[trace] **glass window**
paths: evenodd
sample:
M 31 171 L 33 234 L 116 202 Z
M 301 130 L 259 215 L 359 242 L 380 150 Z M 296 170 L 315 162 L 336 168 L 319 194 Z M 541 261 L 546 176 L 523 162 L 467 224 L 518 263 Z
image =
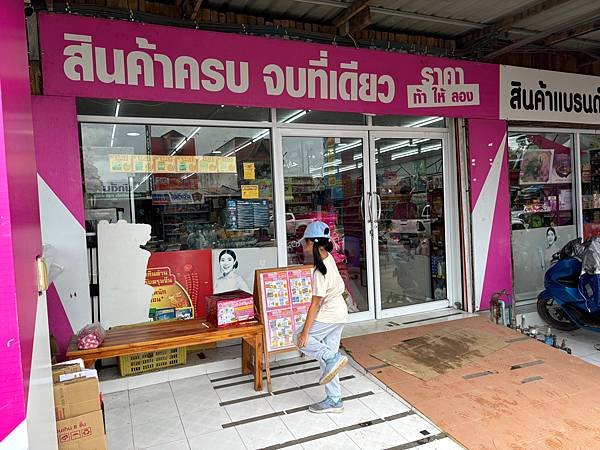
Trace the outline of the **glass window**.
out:
M 150 117 L 209 120 L 251 121 L 262 122 L 270 120 L 270 108 L 263 108 L 215 105 L 191 104 L 156 102 L 121 100 L 117 111 L 117 100 L 77 98 L 77 114 L 84 115 L 118 116 L 123 117 Z
M 277 109 L 277 123 L 293 123 L 316 124 L 349 125 L 366 125 L 366 116 L 360 113 L 340 112 L 331 112 L 307 110 L 287 109 Z
M 424 127 L 441 128 L 445 127 L 445 120 L 443 117 L 431 116 L 422 117 L 410 116 L 388 115 L 374 115 L 372 118 L 372 126 L 379 126 L 402 127 Z
M 509 137 L 509 178 L 510 186 L 514 287 L 517 300 L 535 299 L 543 287 L 544 275 L 552 260 L 552 256 L 569 241 L 577 236 L 574 216 L 573 176 L 572 172 L 573 162 L 572 153 L 573 135 L 566 133 L 528 133 L 510 132 Z
M 346 285 L 348 306 L 351 312 L 368 311 L 366 259 L 365 242 L 365 227 L 363 219 L 363 175 L 362 162 L 363 140 L 358 138 L 340 138 L 328 136 L 316 137 L 289 137 L 285 136 L 283 142 L 286 212 L 286 225 L 288 248 L 288 264 L 301 264 L 310 262 L 310 255 L 305 255 L 299 241 L 302 237 L 307 224 L 315 220 L 320 220 L 329 225 L 335 245 L 332 255 Z
M 581 173 L 582 201 L 583 230 L 584 239 L 600 236 L 600 135 L 580 134 Z
M 101 214 L 95 210 L 121 211 L 126 220 L 152 225 L 152 238 L 147 246 L 150 251 L 166 251 L 211 248 L 271 247 L 276 245 L 273 221 L 273 196 L 270 134 L 268 129 L 250 129 L 246 128 L 100 124 L 82 123 L 81 130 L 87 215 L 91 218 Z M 94 227 L 91 219 L 88 227 Z
M 379 138 L 375 140 L 376 154 L 376 176 L 379 205 L 379 265 L 382 308 L 387 309 L 447 298 L 446 269 L 446 255 L 443 175 L 444 171 L 442 140 L 425 138 L 416 139 Z

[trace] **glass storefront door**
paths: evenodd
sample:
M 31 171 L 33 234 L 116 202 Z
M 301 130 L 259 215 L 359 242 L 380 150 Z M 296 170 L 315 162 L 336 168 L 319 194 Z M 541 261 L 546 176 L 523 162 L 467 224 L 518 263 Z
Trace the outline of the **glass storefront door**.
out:
M 512 248 L 515 300 L 523 302 L 534 302 L 544 287 L 544 274 L 550 266 L 553 256 L 568 242 L 578 236 L 575 219 L 574 182 L 573 134 L 553 132 L 528 132 L 510 131 L 509 136 L 509 177 L 511 209 Z M 593 198 L 592 186 L 588 190 Z
M 372 176 L 375 208 L 376 264 L 378 268 L 376 276 L 378 316 L 383 317 L 416 312 L 448 306 L 448 289 L 447 250 L 448 222 L 453 215 L 446 212 L 448 192 L 445 183 L 444 174 L 446 169 L 444 156 L 445 140 L 443 135 L 424 133 L 402 135 L 385 133 L 371 136 L 371 151 Z
M 367 134 L 362 132 L 315 132 L 311 130 L 291 130 L 282 132 L 281 143 L 283 168 L 282 173 L 285 203 L 285 227 L 287 238 L 287 265 L 308 263 L 308 256 L 304 255 L 300 242 L 307 224 L 315 220 L 321 220 L 329 225 L 335 246 L 332 253 L 346 286 L 346 299 L 352 320 L 362 320 L 373 317 L 372 296 L 368 293 L 372 283 L 371 232 L 367 218 L 372 213 L 368 209 L 370 202 L 366 201 L 368 182 L 368 172 L 362 162 L 366 154 Z
M 279 224 L 280 229 L 286 228 L 287 248 L 285 256 L 289 265 L 308 262 L 299 243 L 307 223 L 313 220 L 322 220 L 330 225 L 335 242 L 334 258 L 346 283 L 351 320 L 390 317 L 448 307 L 457 284 L 454 280 L 458 277 L 457 265 L 448 264 L 456 255 L 453 243 L 459 239 L 448 239 L 456 230 L 457 208 L 449 207 L 454 190 L 445 174 L 454 171 L 454 166 L 447 163 L 448 156 L 445 133 L 412 133 L 382 132 L 372 133 L 368 141 L 367 133 L 300 130 L 281 131 L 282 170 L 285 195 L 285 224 Z

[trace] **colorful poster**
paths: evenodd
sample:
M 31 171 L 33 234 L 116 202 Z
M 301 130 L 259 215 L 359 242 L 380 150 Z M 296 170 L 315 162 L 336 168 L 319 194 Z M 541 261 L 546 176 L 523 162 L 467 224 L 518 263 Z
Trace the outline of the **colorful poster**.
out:
M 211 156 L 201 156 L 197 158 L 197 166 L 198 164 L 197 173 L 218 173 L 218 162 L 217 157 Z
M 523 156 L 521 164 L 520 177 L 520 184 L 542 184 L 550 182 L 550 177 L 553 160 L 554 151 L 552 150 L 528 149 L 523 152 Z
M 277 247 L 265 247 L 263 248 L 250 248 L 212 249 L 213 284 L 213 290 L 215 294 L 237 290 L 241 290 L 250 293 L 254 293 L 255 270 L 277 267 Z
M 264 272 L 260 274 L 260 278 L 262 298 L 262 308 L 266 315 L 265 320 L 265 328 L 267 335 L 267 347 L 268 351 L 280 350 L 294 347 L 291 337 L 294 331 L 304 324 L 312 299 L 312 270 L 309 266 L 290 269 L 275 269 L 271 272 Z
M 213 293 L 212 284 L 211 250 L 189 250 L 174 252 L 157 252 L 152 254 L 148 262 L 146 279 L 146 283 L 154 288 L 154 293 L 151 300 L 150 313 L 156 316 L 161 309 L 175 308 L 175 317 L 206 317 L 205 298 Z
M 254 180 L 255 178 L 255 164 L 252 162 L 243 162 L 244 179 L 249 180 Z
M 218 173 L 237 173 L 236 162 L 236 157 L 217 157 L 218 165 Z
M 176 173 L 176 164 L 174 156 L 154 155 L 152 157 L 152 173 Z
M 132 155 L 132 162 L 133 172 L 138 173 L 148 173 L 152 171 L 151 165 L 152 161 L 151 156 L 147 155 Z
M 259 199 L 259 190 L 258 185 L 242 185 L 241 187 L 241 191 L 242 199 Z
M 296 330 L 303 326 L 306 320 L 307 315 L 310 307 L 310 303 L 304 303 L 306 304 L 301 304 L 294 306 L 293 310 L 294 326 L 294 330 Z
M 267 344 L 270 349 L 274 350 L 286 348 L 293 346 L 293 341 L 292 341 L 294 329 L 294 322 L 292 312 L 290 309 L 279 310 L 269 311 L 267 314 L 267 323 L 265 324 L 268 336 L 267 340 L 268 340 Z
M 128 173 L 132 171 L 132 155 L 124 154 L 109 154 L 109 168 L 111 172 L 126 172 Z
M 312 300 L 312 283 L 310 270 L 302 269 L 304 270 L 296 270 L 288 272 L 291 297 L 293 305 L 305 303 L 310 303 Z
M 198 161 L 197 157 L 193 156 L 175 156 L 177 173 L 196 173 L 198 169 Z
M 275 272 L 273 273 L 263 274 L 262 284 L 263 292 L 263 297 L 266 303 L 266 308 L 267 310 L 279 308 L 289 308 L 290 304 L 287 273 L 283 272 Z

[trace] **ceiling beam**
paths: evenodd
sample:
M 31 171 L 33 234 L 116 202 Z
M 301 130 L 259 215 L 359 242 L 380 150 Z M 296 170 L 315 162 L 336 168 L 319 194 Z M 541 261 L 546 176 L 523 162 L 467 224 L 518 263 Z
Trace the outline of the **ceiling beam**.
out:
M 351 5 L 340 14 L 333 19 L 333 24 L 341 36 L 345 36 L 349 34 L 354 34 L 369 26 L 372 22 L 372 20 L 369 6 L 373 0 L 356 0 Z
M 527 45 L 550 38 L 562 32 L 572 30 L 589 23 L 579 19 L 579 21 L 565 24 L 564 26 L 536 33 L 528 37 L 521 39 L 485 55 L 480 59 L 487 61 L 491 60 L 497 57 L 513 51 Z M 586 16 L 596 16 L 597 12 L 596 11 Z
M 200 10 L 202 4 L 202 0 L 195 0 L 194 5 L 192 11 L 190 15 L 190 19 L 193 21 L 195 21 L 196 20 Z
M 555 7 L 571 1 L 572 0 L 545 0 L 540 3 L 537 3 L 533 6 L 522 9 L 515 13 L 505 17 L 493 23 L 463 37 L 458 42 L 460 47 L 467 47 L 474 42 L 492 34 L 496 34 L 501 31 L 510 29 L 512 25 Z
M 333 25 L 338 28 L 347 23 L 354 17 L 361 12 L 366 9 L 368 9 L 373 0 L 355 0 L 353 3 L 337 16 L 333 20 Z
M 597 18 L 584 24 L 576 26 L 561 32 L 557 32 L 549 36 L 542 41 L 545 46 L 551 46 L 570 39 L 596 31 L 600 29 L 600 18 Z
M 485 28 L 487 25 L 464 20 L 448 18 L 404 11 L 372 6 L 370 7 L 371 13 L 393 17 L 397 17 L 434 23 L 438 23 L 471 29 L 478 29 Z M 352 4 L 347 2 L 338 0 L 293 0 L 297 2 L 343 9 L 347 8 Z

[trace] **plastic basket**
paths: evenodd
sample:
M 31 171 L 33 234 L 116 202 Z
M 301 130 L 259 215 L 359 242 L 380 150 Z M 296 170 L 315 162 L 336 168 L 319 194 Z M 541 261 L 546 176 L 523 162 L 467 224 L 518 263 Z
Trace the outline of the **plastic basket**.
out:
M 125 376 L 147 372 L 177 365 L 185 364 L 187 356 L 187 351 L 186 347 L 142 353 L 123 356 L 119 356 L 119 368 L 121 376 Z

